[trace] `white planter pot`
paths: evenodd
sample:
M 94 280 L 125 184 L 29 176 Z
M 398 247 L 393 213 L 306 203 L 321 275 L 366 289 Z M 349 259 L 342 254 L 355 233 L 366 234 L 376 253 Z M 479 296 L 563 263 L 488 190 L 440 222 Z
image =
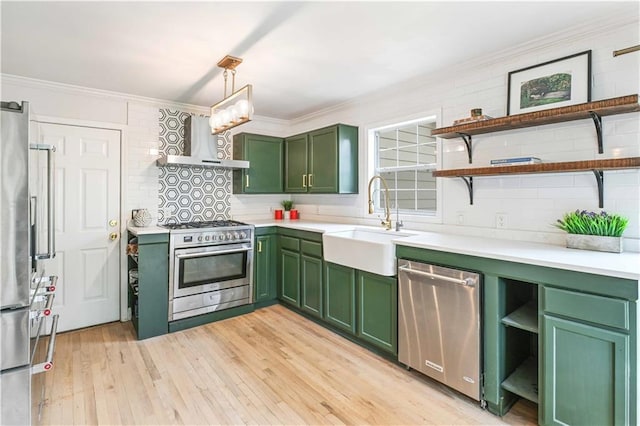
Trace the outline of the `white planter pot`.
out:
M 290 211 L 284 211 L 284 219 L 286 220 L 290 220 Z
M 571 248 L 607 252 L 622 253 L 622 237 L 611 237 L 590 235 L 574 234 L 567 234 L 566 247 Z

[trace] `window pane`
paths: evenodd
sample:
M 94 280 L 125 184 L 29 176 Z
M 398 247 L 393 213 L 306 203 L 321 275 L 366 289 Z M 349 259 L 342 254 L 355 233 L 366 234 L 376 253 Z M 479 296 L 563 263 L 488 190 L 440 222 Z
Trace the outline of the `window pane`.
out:
M 420 122 L 406 124 L 376 132 L 375 162 L 376 174 L 380 174 L 388 183 L 390 191 L 390 207 L 421 214 L 434 213 L 437 203 L 436 181 L 431 174 L 431 170 L 435 169 L 438 154 L 436 138 L 431 136 L 431 129 L 436 128 L 434 119 L 426 119 Z M 384 192 L 380 190 L 381 186 L 378 180 L 375 184 L 375 191 L 373 195 L 376 209 L 380 210 L 384 209 Z

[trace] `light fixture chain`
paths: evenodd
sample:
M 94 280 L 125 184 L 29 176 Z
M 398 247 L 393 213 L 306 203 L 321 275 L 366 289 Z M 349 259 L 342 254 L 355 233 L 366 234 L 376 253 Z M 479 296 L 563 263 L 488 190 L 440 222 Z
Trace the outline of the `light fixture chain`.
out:
M 236 70 L 234 69 L 232 69 L 232 92 L 231 92 L 232 94 L 235 93 L 235 80 Z
M 226 68 L 225 69 L 223 73 L 224 81 L 224 96 L 222 97 L 226 98 L 227 96 L 227 80 L 228 72 Z

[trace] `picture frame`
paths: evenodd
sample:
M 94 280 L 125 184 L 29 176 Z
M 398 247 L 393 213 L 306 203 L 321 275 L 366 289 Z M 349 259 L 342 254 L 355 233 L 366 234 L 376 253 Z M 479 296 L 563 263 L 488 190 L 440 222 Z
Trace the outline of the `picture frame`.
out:
M 511 115 L 532 112 L 584 103 L 591 101 L 591 49 L 579 53 L 513 71 L 508 73 L 507 107 L 507 115 Z

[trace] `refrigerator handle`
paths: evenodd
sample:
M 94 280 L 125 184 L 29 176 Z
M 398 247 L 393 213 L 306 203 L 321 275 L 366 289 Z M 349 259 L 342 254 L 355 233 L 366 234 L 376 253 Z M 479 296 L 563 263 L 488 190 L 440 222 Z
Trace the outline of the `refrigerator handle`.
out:
M 53 367 L 53 359 L 56 341 L 57 330 L 59 315 L 54 315 L 51 330 L 49 342 L 47 350 L 47 356 L 46 360 L 42 363 L 32 365 L 31 370 L 32 375 L 48 371 Z
M 51 259 L 55 257 L 55 158 L 54 153 L 56 149 L 54 145 L 34 144 L 30 144 L 31 149 L 47 151 L 47 253 L 38 254 L 34 255 L 37 260 Z

